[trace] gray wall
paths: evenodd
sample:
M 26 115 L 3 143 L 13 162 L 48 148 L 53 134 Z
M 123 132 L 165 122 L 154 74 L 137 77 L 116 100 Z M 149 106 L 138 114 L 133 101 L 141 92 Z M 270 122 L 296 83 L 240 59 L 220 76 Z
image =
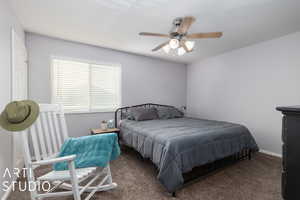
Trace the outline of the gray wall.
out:
M 29 56 L 29 97 L 41 103 L 50 103 L 51 92 L 50 91 L 50 56 L 57 56 L 104 62 L 120 63 L 122 66 L 122 105 L 125 106 L 151 102 L 155 103 L 168 104 L 178 106 L 186 105 L 186 65 L 161 60 L 102 48 L 52 38 L 30 33 L 26 33 L 26 40 Z M 99 127 L 99 124 L 102 119 L 109 119 L 113 118 L 113 113 L 97 113 L 93 114 L 67 114 L 67 122 L 70 135 L 75 136 L 87 135 L 89 132 L 89 128 Z
M 11 97 L 11 83 L 10 85 L 11 79 L 10 80 L 11 73 L 11 28 L 14 28 L 21 37 L 24 37 L 24 33 L 20 25 L 19 25 L 10 8 L 7 0 L 0 0 L 0 92 L 0 110 L 2 111 L 5 105 L 10 101 Z M 0 185 L 1 183 L 0 190 L 0 199 L 4 194 L 2 186 L 3 181 L 8 179 L 3 179 L 3 175 L 5 168 L 12 168 L 13 163 L 12 156 L 13 158 L 13 153 L 12 134 L 5 131 L 0 128 Z
M 300 32 L 290 35 L 223 54 L 188 66 L 187 103 L 188 112 L 192 115 L 205 118 L 229 121 L 245 124 L 254 135 L 260 147 L 264 150 L 280 154 L 281 152 L 281 113 L 275 111 L 275 107 L 281 105 L 300 105 L 300 94 L 299 90 L 300 82 Z

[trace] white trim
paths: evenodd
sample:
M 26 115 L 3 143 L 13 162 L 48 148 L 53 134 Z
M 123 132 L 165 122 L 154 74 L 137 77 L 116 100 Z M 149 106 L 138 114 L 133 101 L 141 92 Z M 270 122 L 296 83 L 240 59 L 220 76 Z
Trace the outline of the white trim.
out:
M 1 199 L 2 200 L 6 200 L 9 196 L 12 191 L 13 185 L 14 182 L 12 182 L 9 187 L 8 189 L 4 194 Z
M 50 60 L 56 59 L 60 60 L 64 60 L 77 62 L 86 63 L 92 65 L 108 65 L 114 67 L 120 67 L 122 66 L 121 63 L 115 62 L 108 62 L 95 60 L 85 59 L 70 57 L 66 56 L 62 56 L 50 55 Z
M 10 60 L 11 58 L 10 76 L 10 99 L 12 102 L 13 98 L 13 87 L 14 69 L 15 64 L 14 59 L 15 55 L 13 54 L 15 54 L 15 50 L 14 45 L 15 47 L 15 42 L 14 37 L 15 39 L 15 33 L 16 35 L 14 28 L 11 28 L 11 36 L 10 34 L 11 40 L 11 44 L 10 42 L 11 48 L 11 55 Z
M 15 30 L 14 28 L 11 28 L 11 60 L 10 81 L 10 99 L 11 101 L 15 100 L 19 100 L 20 96 L 18 95 L 17 94 L 18 98 L 16 98 L 16 89 L 15 82 L 13 81 L 16 77 L 17 70 L 16 65 L 17 53 L 16 55 L 17 48 L 16 50 L 16 45 L 20 42 L 20 46 L 17 46 L 21 49 L 24 54 L 26 63 L 24 66 L 26 69 L 26 83 L 25 87 L 26 93 L 23 94 L 21 98 L 23 99 L 27 99 L 29 94 L 28 85 L 29 78 L 28 77 L 28 53 L 25 44 L 24 38 L 19 35 Z M 22 141 L 19 135 L 14 133 L 13 132 L 13 137 L 11 146 L 13 147 L 13 168 L 23 169 L 24 163 L 22 152 L 22 148 L 17 145 L 23 144 L 20 142 Z M 18 152 L 18 148 L 20 148 L 19 150 Z
M 73 112 L 71 111 L 67 112 L 69 111 L 65 111 L 66 116 L 67 115 L 69 115 L 72 114 L 70 115 L 77 114 L 90 114 L 105 113 L 114 113 L 117 108 L 113 109 L 112 109 L 100 111 L 73 111 Z
M 12 191 L 13 187 L 13 185 L 18 178 L 18 176 L 14 176 L 12 181 L 8 188 L 8 190 L 4 192 L 3 197 L 2 195 L 1 200 L 6 200 L 8 198 Z M 24 160 L 19 160 L 19 162 L 17 162 L 16 166 L 13 166 L 19 169 L 22 169 L 24 166 Z M 22 173 L 21 171 L 20 173 Z
M 26 82 L 27 80 L 26 87 L 26 95 L 25 99 L 27 99 L 29 95 L 28 82 L 29 81 L 28 74 L 28 53 L 26 48 L 24 39 L 20 36 L 17 33 L 14 28 L 11 28 L 11 63 L 10 78 L 11 78 L 10 82 L 11 86 L 10 93 L 10 99 L 11 101 L 15 100 L 13 96 L 14 92 L 13 93 L 14 88 L 14 84 L 13 80 L 15 77 L 15 59 L 14 59 L 16 55 L 15 45 L 16 43 L 16 39 L 18 39 L 21 41 L 23 48 L 24 51 L 26 56 Z
M 262 149 L 261 148 L 259 152 L 269 155 L 277 157 L 282 158 L 282 155 L 280 154 L 265 150 Z

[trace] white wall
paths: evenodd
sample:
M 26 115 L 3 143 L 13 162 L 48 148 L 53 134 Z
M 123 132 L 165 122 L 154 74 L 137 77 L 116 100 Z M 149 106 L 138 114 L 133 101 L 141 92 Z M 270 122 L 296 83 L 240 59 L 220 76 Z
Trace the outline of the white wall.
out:
M 150 102 L 180 106 L 186 105 L 186 65 L 161 60 L 107 49 L 52 38 L 30 33 L 26 33 L 26 40 L 29 56 L 29 97 L 41 103 L 50 103 L 50 98 L 51 94 L 50 89 L 50 56 L 59 56 L 73 58 L 103 62 L 114 62 L 122 64 L 122 105 L 126 106 Z M 87 135 L 89 132 L 89 128 L 99 127 L 99 124 L 102 119 L 113 119 L 113 113 L 98 113 L 94 114 L 68 114 L 66 118 L 68 123 L 69 133 L 73 136 Z
M 10 77 L 11 73 L 11 28 L 14 28 L 21 37 L 25 37 L 23 31 L 21 27 L 18 23 L 11 10 L 7 0 L 0 0 L 0 92 L 0 111 L 2 111 L 5 105 L 10 101 L 11 95 Z M 2 185 L 3 181 L 8 180 L 7 178 L 3 178 L 3 175 L 5 168 L 12 168 L 13 163 L 12 156 L 13 156 L 12 137 L 11 133 L 6 132 L 0 128 L 0 185 L 1 183 L 0 190 L 0 199 L 4 194 Z
M 275 106 L 294 105 L 300 104 L 300 32 L 292 34 L 276 39 L 233 51 L 192 64 L 188 66 L 187 81 L 187 103 L 188 113 L 199 117 L 218 120 L 223 120 L 245 124 L 253 134 L 260 147 L 265 150 L 277 153 L 281 153 L 281 113 L 275 110 Z

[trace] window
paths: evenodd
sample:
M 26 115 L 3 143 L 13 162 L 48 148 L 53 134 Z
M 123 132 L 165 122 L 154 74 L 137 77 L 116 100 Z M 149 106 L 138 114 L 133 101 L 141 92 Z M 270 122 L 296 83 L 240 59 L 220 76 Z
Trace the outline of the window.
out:
M 66 112 L 109 112 L 113 111 L 120 106 L 121 97 L 120 88 L 120 75 L 121 70 L 119 65 L 102 64 L 98 64 L 68 60 L 56 59 L 52 59 L 52 69 L 53 67 L 52 85 L 53 89 L 52 94 L 52 103 L 62 104 Z

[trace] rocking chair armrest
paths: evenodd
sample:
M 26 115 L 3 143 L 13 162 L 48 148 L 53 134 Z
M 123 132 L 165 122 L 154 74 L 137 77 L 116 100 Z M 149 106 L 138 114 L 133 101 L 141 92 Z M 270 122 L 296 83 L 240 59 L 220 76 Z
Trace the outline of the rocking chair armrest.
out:
M 77 155 L 69 155 L 71 156 L 67 156 L 55 158 L 40 161 L 32 162 L 31 165 L 47 165 L 56 163 L 60 162 L 64 162 L 65 161 L 70 162 L 74 161 L 74 160 L 76 156 Z

